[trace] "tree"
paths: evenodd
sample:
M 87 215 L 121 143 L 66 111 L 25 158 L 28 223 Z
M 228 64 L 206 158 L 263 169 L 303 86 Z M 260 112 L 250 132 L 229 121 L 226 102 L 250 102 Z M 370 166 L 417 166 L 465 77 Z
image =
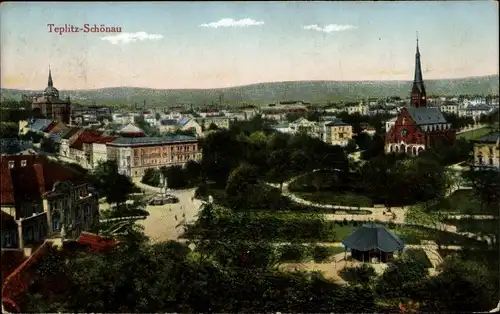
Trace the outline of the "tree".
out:
M 202 173 L 202 169 L 201 164 L 196 161 L 192 160 L 189 160 L 186 164 L 184 169 L 187 180 L 188 181 L 193 184 L 197 184 L 200 180 Z
M 8 122 L 0 122 L 0 138 L 17 138 L 19 129 L 17 124 Z
M 123 175 L 118 172 L 118 167 L 117 162 L 110 160 L 98 164 L 91 177 L 91 181 L 101 194 L 106 197 L 106 201 L 110 204 L 115 203 L 118 207 L 128 199 L 128 195 L 134 191 L 135 186 L 128 176 Z
M 498 216 L 498 205 L 500 202 L 500 174 L 498 171 L 478 170 L 476 171 L 473 170 L 463 173 L 463 177 L 472 184 L 473 189 L 475 194 L 480 202 L 485 213 L 488 214 Z
M 255 195 L 258 179 L 258 174 L 255 167 L 245 164 L 233 170 L 227 182 L 225 193 L 228 201 L 232 206 L 234 208 L 243 208 L 247 207 L 250 203 L 250 196 L 255 197 L 259 197 Z
M 44 138 L 41 140 L 41 144 L 40 148 L 44 151 L 53 154 L 57 154 L 59 151 L 59 144 L 53 141 L 52 139 L 48 138 Z
M 208 131 L 214 131 L 219 130 L 219 127 L 213 122 L 211 123 L 210 124 L 208 128 Z
M 444 263 L 439 268 L 439 275 L 431 278 L 416 291 L 416 296 L 421 302 L 420 310 L 424 312 L 435 313 L 480 312 L 487 311 L 495 307 L 498 300 L 498 277 L 492 277 L 490 272 L 481 264 L 453 257 L 445 259 Z
M 188 181 L 186 177 L 186 174 L 182 166 L 176 165 L 168 167 L 162 167 L 160 170 L 167 181 L 167 184 L 168 188 L 177 189 L 185 188 L 188 184 Z
M 268 175 L 271 181 L 280 183 L 280 190 L 282 190 L 283 183 L 293 175 L 293 171 L 290 167 L 289 163 L 290 159 L 290 155 L 288 151 L 284 149 L 280 149 L 282 150 L 277 150 L 272 152 L 267 160 L 270 171 L 269 171 Z
M 161 172 L 157 169 L 151 168 L 147 168 L 141 181 L 141 182 L 147 185 L 153 186 L 155 187 L 159 187 L 161 183 L 162 176 Z

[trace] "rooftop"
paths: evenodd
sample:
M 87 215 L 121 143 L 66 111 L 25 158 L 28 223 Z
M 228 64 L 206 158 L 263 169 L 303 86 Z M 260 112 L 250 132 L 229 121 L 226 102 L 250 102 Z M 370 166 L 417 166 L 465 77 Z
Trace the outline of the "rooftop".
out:
M 415 108 L 411 107 L 406 109 L 411 117 L 417 125 L 436 124 L 442 124 L 447 123 L 446 119 L 438 108 Z
M 118 138 L 112 142 L 108 143 L 108 145 L 115 146 L 140 146 L 151 145 L 166 144 L 180 142 L 197 142 L 196 137 L 184 135 L 180 135 L 176 134 L 177 135 L 171 135 L 160 137 L 139 137 L 135 138 L 121 137 Z

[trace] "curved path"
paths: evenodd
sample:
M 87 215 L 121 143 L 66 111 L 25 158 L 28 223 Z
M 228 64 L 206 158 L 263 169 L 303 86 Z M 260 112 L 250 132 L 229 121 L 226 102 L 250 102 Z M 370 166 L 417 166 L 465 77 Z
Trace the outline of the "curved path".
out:
M 289 189 L 290 184 L 299 178 L 307 174 L 317 172 L 324 169 L 316 169 L 311 172 L 296 176 L 283 183 L 281 191 L 284 196 L 297 203 L 318 208 L 340 210 L 335 213 L 331 214 L 326 213 L 322 215 L 326 220 L 335 221 L 351 220 L 360 221 L 371 221 L 390 222 L 403 225 L 405 224 L 406 211 L 405 207 L 391 207 L 389 212 L 389 208 L 381 207 L 357 207 L 316 203 L 303 199 L 292 193 Z M 432 225 L 423 224 L 420 226 L 428 227 L 439 230 L 462 235 L 473 239 L 490 241 L 489 237 L 482 237 L 470 232 L 458 232 L 455 225 L 441 223 L 431 224 Z M 450 215 L 450 219 L 494 219 L 497 217 L 481 215 L 477 216 L 473 215 Z M 447 196 L 459 189 L 471 189 L 464 187 L 455 185 L 447 191 Z M 349 211 L 360 210 L 369 211 L 371 214 L 350 214 Z M 265 183 L 279 189 L 279 184 L 269 183 Z

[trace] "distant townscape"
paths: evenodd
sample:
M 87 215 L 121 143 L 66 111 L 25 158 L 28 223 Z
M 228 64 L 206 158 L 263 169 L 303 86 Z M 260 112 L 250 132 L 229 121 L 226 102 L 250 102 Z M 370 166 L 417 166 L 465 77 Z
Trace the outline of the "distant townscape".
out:
M 271 83 L 217 90 L 167 91 L 125 88 L 59 93 L 56 73 L 49 69 L 46 89 L 38 94 L 2 89 L 0 146 L 2 238 L 2 307 L 4 312 L 293 312 L 414 313 L 475 312 L 492 310 L 498 300 L 498 208 L 500 185 L 500 150 L 498 76 L 427 82 L 422 76 L 420 48 L 417 41 L 413 82 L 303 82 Z

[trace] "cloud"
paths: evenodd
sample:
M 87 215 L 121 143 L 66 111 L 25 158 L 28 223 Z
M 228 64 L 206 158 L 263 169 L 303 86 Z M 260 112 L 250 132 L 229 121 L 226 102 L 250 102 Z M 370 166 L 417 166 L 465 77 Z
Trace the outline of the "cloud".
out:
M 235 27 L 242 28 L 240 27 L 259 26 L 264 25 L 264 21 L 258 21 L 248 18 L 241 19 L 239 20 L 235 20 L 231 18 L 223 18 L 216 22 L 206 23 L 199 25 L 201 27 L 210 28 L 231 27 Z
M 309 25 L 303 26 L 303 29 L 308 30 L 312 30 L 327 33 L 335 32 L 339 32 L 354 29 L 358 27 L 351 25 L 346 25 L 332 24 L 326 25 L 323 27 L 321 27 L 316 24 L 311 24 L 313 25 Z
M 120 33 L 116 35 L 110 35 L 102 37 L 101 36 L 101 40 L 110 42 L 112 44 L 126 44 L 132 42 L 148 40 L 159 40 L 163 38 L 163 36 L 158 34 L 149 34 L 145 32 L 137 32 L 133 33 Z

